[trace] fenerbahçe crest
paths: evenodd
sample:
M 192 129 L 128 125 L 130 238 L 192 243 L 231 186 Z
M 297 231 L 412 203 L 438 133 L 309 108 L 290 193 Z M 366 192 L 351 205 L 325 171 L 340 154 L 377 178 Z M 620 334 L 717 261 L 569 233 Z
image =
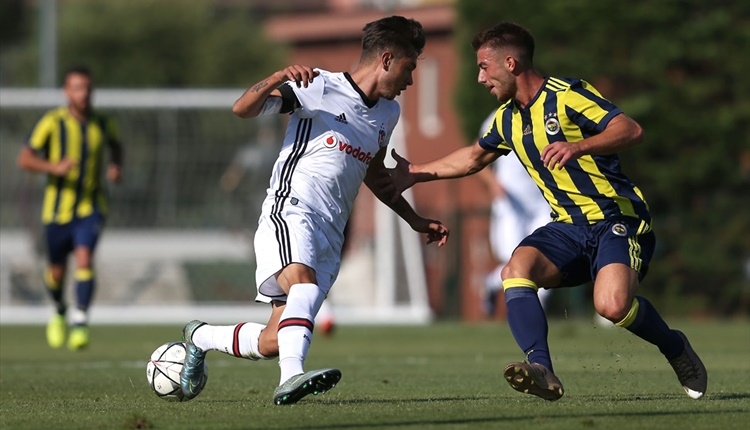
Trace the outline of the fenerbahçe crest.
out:
M 560 130 L 560 125 L 556 113 L 550 113 L 545 116 L 545 129 L 547 134 L 552 135 L 557 134 Z

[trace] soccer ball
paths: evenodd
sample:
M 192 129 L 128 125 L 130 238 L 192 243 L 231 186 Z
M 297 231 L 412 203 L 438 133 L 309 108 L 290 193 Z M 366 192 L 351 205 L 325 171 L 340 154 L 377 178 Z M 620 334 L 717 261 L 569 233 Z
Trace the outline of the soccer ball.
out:
M 186 347 L 183 342 L 173 341 L 159 346 L 151 355 L 150 359 L 147 365 L 146 374 L 149 385 L 156 395 L 164 400 L 173 401 L 186 401 L 190 399 L 184 397 L 180 387 L 180 375 L 186 355 Z M 203 390 L 207 380 L 208 372 L 207 365 L 204 361 L 204 376 L 198 389 Z

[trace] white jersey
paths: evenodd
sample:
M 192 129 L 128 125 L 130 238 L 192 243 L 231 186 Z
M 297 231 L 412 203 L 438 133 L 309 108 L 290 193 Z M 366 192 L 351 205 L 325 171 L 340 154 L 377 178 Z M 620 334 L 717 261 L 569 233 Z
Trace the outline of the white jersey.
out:
M 334 231 L 342 233 L 371 160 L 381 148 L 387 146 L 400 114 L 400 108 L 397 102 L 381 98 L 371 108 L 366 105 L 361 91 L 346 73 L 336 73 L 315 69 L 320 73 L 307 88 L 288 82 L 302 106 L 292 113 L 280 154 L 274 165 L 266 200 L 262 208 L 265 213 L 280 211 L 282 206 L 300 201 L 330 224 Z

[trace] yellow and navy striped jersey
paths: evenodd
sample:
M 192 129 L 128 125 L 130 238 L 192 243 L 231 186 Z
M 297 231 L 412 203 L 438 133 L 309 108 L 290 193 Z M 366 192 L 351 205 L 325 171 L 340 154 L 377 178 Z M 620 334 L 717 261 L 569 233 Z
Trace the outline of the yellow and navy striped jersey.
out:
M 505 153 L 514 152 L 538 186 L 552 208 L 552 220 L 579 225 L 588 225 L 606 219 L 623 216 L 637 218 L 649 223 L 650 217 L 647 205 L 640 190 L 622 173 L 619 158 L 616 154 L 604 155 L 587 155 L 567 162 L 562 169 L 549 170 L 543 164 L 541 157 L 542 149 L 549 144 L 560 141 L 577 142 L 602 132 L 612 118 L 623 112 L 604 97 L 585 80 L 548 77 L 540 91 L 525 108 L 520 108 L 513 99 L 499 108 L 490 127 L 478 141 L 484 149 Z
M 44 224 L 56 223 L 65 224 L 76 218 L 86 217 L 97 211 L 106 216 L 107 208 L 106 182 L 101 178 L 105 163 L 103 149 L 106 144 L 119 142 L 118 133 L 115 123 L 108 117 L 95 113 L 85 122 L 80 122 L 69 112 L 67 107 L 60 107 L 46 113 L 35 126 L 31 133 L 28 143 L 29 147 L 51 162 L 58 162 L 66 157 L 75 161 L 75 166 L 63 177 L 48 175 L 42 210 L 42 220 Z

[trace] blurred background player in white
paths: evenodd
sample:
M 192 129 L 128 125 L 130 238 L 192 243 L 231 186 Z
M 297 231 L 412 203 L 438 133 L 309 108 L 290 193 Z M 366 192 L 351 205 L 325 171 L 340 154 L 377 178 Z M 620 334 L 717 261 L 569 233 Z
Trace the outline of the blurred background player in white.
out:
M 400 105 L 393 100 L 412 83 L 412 74 L 425 43 L 424 31 L 418 22 L 397 15 L 369 23 L 365 26 L 359 63 L 352 73 L 336 73 L 296 64 L 276 72 L 248 89 L 234 104 L 233 112 L 243 119 L 269 114 L 291 114 L 282 147 L 274 166 L 255 237 L 257 301 L 272 304 L 272 309 L 268 324 L 244 323 L 228 326 L 212 326 L 195 319 L 182 328 L 188 354 L 180 377 L 181 389 L 186 398 L 191 399 L 200 394 L 206 351 L 213 350 L 252 360 L 279 357 L 280 383 L 274 392 L 274 403 L 278 405 L 295 403 L 309 394 L 317 394 L 332 389 L 342 376 L 338 369 L 323 369 L 305 372 L 303 366 L 311 343 L 315 317 L 338 275 L 346 225 L 362 182 L 416 231 L 427 234 L 427 243 L 436 242 L 441 247 L 448 239 L 448 229 L 440 222 L 423 218 L 401 197 L 395 198 L 395 191 L 383 162 L 390 137 L 400 117 Z
M 503 291 L 501 273 L 518 244 L 537 228 L 551 221 L 549 204 L 545 201 L 538 187 L 529 176 L 525 168 L 516 157 L 499 157 L 492 165 L 492 169 L 483 169 L 476 175 L 485 183 L 493 198 L 490 220 L 490 244 L 492 253 L 498 264 L 485 278 L 484 289 L 482 296 L 483 308 L 486 316 L 491 317 L 495 316 L 499 293 Z M 488 133 L 497 110 L 493 110 L 480 127 L 479 138 Z M 539 288 L 538 293 L 539 299 L 545 310 L 551 289 Z

